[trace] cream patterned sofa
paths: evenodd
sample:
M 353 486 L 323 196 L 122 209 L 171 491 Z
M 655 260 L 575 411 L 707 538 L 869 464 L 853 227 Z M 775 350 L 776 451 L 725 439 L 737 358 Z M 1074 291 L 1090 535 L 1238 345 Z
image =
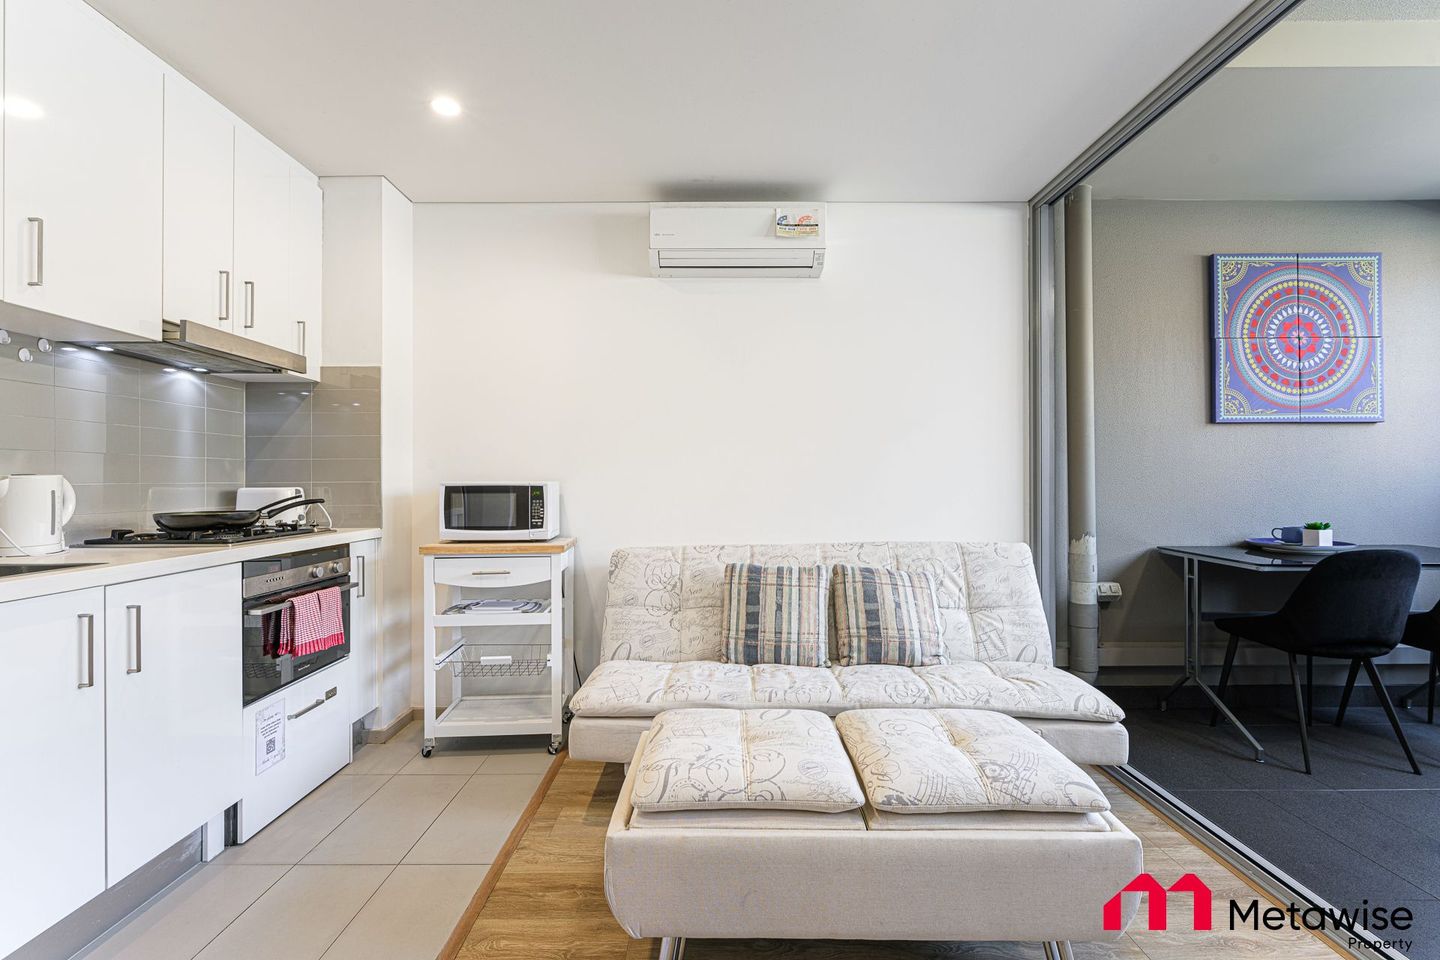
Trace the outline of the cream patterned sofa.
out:
M 1030 551 L 1025 544 L 996 542 L 870 542 L 778 545 L 720 545 L 619 549 L 611 556 L 600 662 L 571 700 L 570 753 L 578 759 L 627 763 L 656 713 L 682 707 L 760 708 L 781 706 L 819 710 L 831 715 L 855 708 L 916 707 L 990 709 L 1016 717 L 1077 763 L 1118 764 L 1128 761 L 1128 739 L 1121 709 L 1094 687 L 1053 665 L 1051 645 Z M 861 564 L 929 572 L 935 579 L 949 664 L 915 668 L 883 665 L 808 667 L 724 664 L 721 616 L 724 567 L 731 562 L 807 564 Z

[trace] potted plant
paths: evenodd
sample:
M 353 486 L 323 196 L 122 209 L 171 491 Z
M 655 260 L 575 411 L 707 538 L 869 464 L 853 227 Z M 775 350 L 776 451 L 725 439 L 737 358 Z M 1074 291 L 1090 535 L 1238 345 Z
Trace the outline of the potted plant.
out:
M 1331 522 L 1313 521 L 1305 524 L 1302 533 L 1304 545 L 1312 547 L 1321 546 L 1327 547 L 1333 545 L 1333 532 Z

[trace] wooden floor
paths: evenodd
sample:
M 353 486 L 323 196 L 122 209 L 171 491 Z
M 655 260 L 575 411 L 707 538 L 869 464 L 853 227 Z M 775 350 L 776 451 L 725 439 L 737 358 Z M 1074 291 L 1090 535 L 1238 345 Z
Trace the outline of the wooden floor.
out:
M 613 919 L 603 892 L 603 838 L 622 780 L 621 766 L 566 760 L 458 950 L 460 960 L 565 958 L 569 960 L 647 960 L 658 956 L 658 940 L 631 940 Z M 1214 931 L 1198 934 L 1172 912 L 1172 930 L 1154 933 L 1143 929 L 1143 916 L 1121 940 L 1105 944 L 1075 944 L 1077 957 L 1086 960 L 1205 960 L 1227 957 L 1333 960 L 1337 952 L 1307 933 L 1290 931 L 1230 932 L 1228 921 L 1229 899 L 1249 900 L 1261 895 L 1204 851 L 1096 772 L 1117 816 L 1142 838 L 1146 868 L 1167 885 L 1186 872 L 1196 872 L 1214 891 Z M 925 958 L 1041 958 L 1039 943 L 947 943 L 731 940 L 695 940 L 688 942 L 686 960 L 731 960 L 772 957 L 787 960 L 921 960 Z

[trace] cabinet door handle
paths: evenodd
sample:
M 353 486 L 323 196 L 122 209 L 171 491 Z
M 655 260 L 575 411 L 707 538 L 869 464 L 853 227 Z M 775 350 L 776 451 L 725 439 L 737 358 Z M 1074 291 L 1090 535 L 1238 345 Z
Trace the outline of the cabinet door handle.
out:
M 28 217 L 28 222 L 33 225 L 32 244 L 32 276 L 26 283 L 30 286 L 43 286 L 44 280 L 44 218 Z
M 324 697 L 315 699 L 315 701 L 292 714 L 287 714 L 287 719 L 293 720 L 306 714 L 323 705 L 330 699 L 334 698 L 338 692 L 338 688 L 332 687 L 326 691 Z
M 367 593 L 367 575 L 366 558 L 364 554 L 355 556 L 359 566 L 359 587 L 355 597 L 359 598 L 364 598 Z
M 77 688 L 81 689 L 93 687 L 95 675 L 94 654 L 94 615 L 87 613 L 77 615 L 77 621 L 82 631 L 82 638 L 85 644 L 86 650 L 85 658 L 86 668 L 83 680 L 77 683 Z
M 230 319 L 231 287 L 231 273 L 227 270 L 219 270 L 220 299 L 220 310 L 217 320 L 222 323 L 228 323 Z
M 510 575 L 512 571 L 505 569 L 490 569 L 486 570 L 477 570 L 472 572 L 471 576 L 497 576 Z
M 306 321 L 296 321 L 299 331 L 299 348 L 297 352 L 303 355 L 306 353 Z
M 128 605 L 126 609 L 130 620 L 130 636 L 133 641 L 134 657 L 134 668 L 127 666 L 126 674 L 139 674 L 143 668 L 142 657 L 143 651 L 142 646 L 143 642 L 142 629 L 142 614 L 140 605 Z
M 255 285 L 253 281 L 245 281 L 243 285 L 245 290 L 245 316 L 244 327 L 247 329 L 253 328 L 255 324 Z

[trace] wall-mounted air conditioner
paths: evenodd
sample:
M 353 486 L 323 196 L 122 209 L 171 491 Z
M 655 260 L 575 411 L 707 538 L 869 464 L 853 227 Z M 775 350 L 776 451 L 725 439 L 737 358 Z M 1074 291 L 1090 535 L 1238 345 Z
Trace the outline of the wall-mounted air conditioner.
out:
M 826 204 L 822 203 L 753 203 L 652 203 L 650 209 L 650 261 L 653 275 L 660 277 L 820 277 L 825 261 Z

